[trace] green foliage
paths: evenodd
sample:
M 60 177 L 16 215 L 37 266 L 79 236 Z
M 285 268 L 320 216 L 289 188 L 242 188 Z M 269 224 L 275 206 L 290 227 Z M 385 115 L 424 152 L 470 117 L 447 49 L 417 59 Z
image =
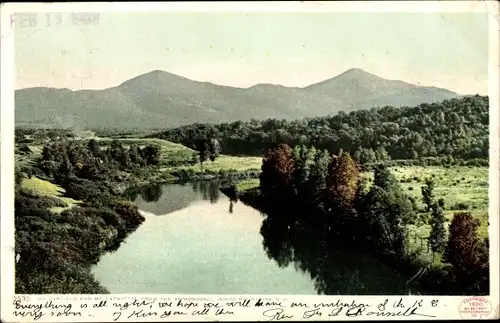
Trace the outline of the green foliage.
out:
M 330 157 L 326 150 L 320 151 L 319 149 L 314 156 L 314 160 L 310 168 L 309 179 L 307 183 L 307 192 L 309 192 L 310 205 L 312 206 L 312 210 L 317 210 L 315 209 L 323 210 L 324 206 L 324 202 L 326 186 L 328 168 Z
M 383 189 L 393 189 L 397 182 L 395 177 L 384 164 L 380 164 L 375 168 L 374 173 L 374 185 L 375 185 Z
M 210 136 L 201 137 L 197 138 L 194 144 L 194 149 L 198 151 L 198 155 L 200 164 L 202 167 L 204 162 L 209 160 L 213 162 L 219 157 L 221 149 L 220 144 L 218 140 Z
M 386 107 L 341 113 L 334 116 L 309 118 L 291 121 L 270 119 L 259 121 L 223 123 L 217 125 L 198 123 L 164 131 L 152 136 L 183 144 L 192 147 L 195 139 L 211 134 L 219 138 L 227 154 L 238 155 L 252 155 L 261 156 L 265 147 L 269 147 L 274 141 L 286 143 L 292 147 L 305 142 L 312 143 L 319 149 L 326 149 L 331 153 L 335 153 L 341 148 L 354 155 L 355 160 L 361 163 L 379 161 L 390 159 L 415 159 L 418 163 L 427 162 L 426 158 L 445 157 L 450 156 L 454 159 L 487 159 L 489 146 L 488 136 L 489 118 L 489 102 L 488 97 L 475 96 L 458 99 L 446 100 L 440 103 L 425 104 L 415 107 L 402 108 Z M 457 162 L 449 158 L 439 164 Z
M 425 185 L 421 187 L 422 197 L 423 201 L 426 207 L 426 211 L 429 212 L 434 202 L 434 189 L 435 183 L 432 179 L 428 178 L 425 181 Z
M 433 253 L 441 253 L 444 251 L 446 244 L 446 233 L 444 225 L 445 223 L 445 219 L 443 211 L 440 205 L 433 205 L 431 217 L 430 222 L 431 230 L 429 238 L 430 246 Z
M 154 145 L 148 145 L 142 149 L 142 155 L 146 161 L 147 166 L 148 165 L 157 165 L 160 163 L 160 159 L 161 155 L 160 156 L 161 149 L 159 145 L 152 144 Z
M 16 264 L 16 293 L 106 293 L 105 289 L 94 280 L 89 269 L 92 264 L 96 263 L 102 253 L 116 248 L 126 235 L 138 227 L 144 220 L 136 206 L 117 197 L 109 185 L 115 175 L 119 175 L 121 169 L 135 169 L 142 163 L 155 163 L 159 158 L 158 148 L 148 146 L 144 147 L 145 155 L 138 149 L 134 148 L 134 163 L 128 151 L 119 141 L 114 141 L 107 151 L 102 150 L 98 142 L 90 140 L 88 144 L 77 142 L 55 141 L 44 146 L 40 165 L 54 180 L 56 184 L 34 177 L 23 179 L 16 188 L 15 203 L 16 253 L 20 259 Z M 78 207 L 75 201 L 67 196 L 83 201 Z
M 294 162 L 293 181 L 293 185 L 296 195 L 301 196 L 305 194 L 306 184 L 308 182 L 310 173 L 310 160 L 309 149 L 303 145 L 295 147 L 293 156 Z

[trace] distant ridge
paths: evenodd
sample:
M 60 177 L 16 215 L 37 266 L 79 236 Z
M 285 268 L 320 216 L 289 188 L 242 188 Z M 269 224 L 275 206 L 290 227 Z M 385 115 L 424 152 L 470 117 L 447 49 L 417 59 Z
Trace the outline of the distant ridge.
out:
M 195 81 L 165 71 L 155 70 L 128 80 L 115 87 L 99 90 L 88 90 L 72 91 L 68 89 L 37 87 L 18 90 L 15 93 L 16 124 L 53 127 L 114 128 L 152 128 L 173 127 L 198 122 L 218 123 L 241 120 L 273 118 L 286 119 L 329 115 L 342 111 L 349 111 L 387 105 L 398 106 L 406 105 L 411 106 L 423 103 L 431 103 L 459 97 L 457 93 L 441 88 L 419 86 L 396 80 L 388 80 L 358 68 L 352 68 L 337 76 L 302 88 L 285 86 L 274 84 L 259 84 L 246 88 L 240 88 Z

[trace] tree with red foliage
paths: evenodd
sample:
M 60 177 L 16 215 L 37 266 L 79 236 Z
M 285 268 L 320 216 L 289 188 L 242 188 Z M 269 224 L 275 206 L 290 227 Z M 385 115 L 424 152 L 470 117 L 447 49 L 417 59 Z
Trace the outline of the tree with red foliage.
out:
M 262 193 L 266 198 L 277 199 L 284 199 L 289 195 L 291 187 L 294 169 L 293 150 L 286 144 L 279 144 L 272 147 L 267 151 L 263 159 L 262 168 L 262 172 L 260 175 L 260 185 Z
M 353 202 L 356 196 L 358 182 L 360 173 L 358 168 L 349 153 L 345 152 L 341 152 L 338 156 L 332 156 L 328 169 L 326 193 L 326 204 L 328 209 L 334 209 L 346 211 L 353 209 Z
M 485 246 L 478 236 L 477 230 L 481 222 L 472 216 L 470 212 L 460 212 L 454 214 L 449 230 L 449 237 L 444 259 L 445 261 L 453 266 L 453 270 L 457 282 L 464 286 L 465 291 L 479 279 L 478 274 L 485 271 L 484 270 L 488 265 L 488 257 Z

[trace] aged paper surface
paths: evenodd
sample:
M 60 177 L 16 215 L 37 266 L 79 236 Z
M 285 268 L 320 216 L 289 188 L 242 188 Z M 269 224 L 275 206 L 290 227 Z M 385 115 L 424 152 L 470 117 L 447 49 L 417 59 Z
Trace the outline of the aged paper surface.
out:
M 499 6 L 494 1 L 352 2 L 302 2 L 4 4 L 1 8 L 1 317 L 4 322 L 239 321 L 439 319 L 490 319 L 499 317 L 498 207 L 499 177 Z

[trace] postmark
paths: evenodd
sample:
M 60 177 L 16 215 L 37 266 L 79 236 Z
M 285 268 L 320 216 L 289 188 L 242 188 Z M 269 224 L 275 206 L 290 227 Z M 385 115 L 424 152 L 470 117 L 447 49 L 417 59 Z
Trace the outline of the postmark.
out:
M 10 23 L 11 27 L 25 28 L 44 27 L 48 27 L 61 26 L 70 23 L 76 26 L 87 25 L 99 25 L 100 13 L 98 12 L 75 12 L 71 13 L 57 12 L 18 12 L 10 15 Z
M 464 318 L 477 319 L 486 318 L 490 316 L 492 312 L 492 306 L 490 302 L 486 298 L 482 297 L 468 297 L 461 302 L 458 310 L 461 317 Z

